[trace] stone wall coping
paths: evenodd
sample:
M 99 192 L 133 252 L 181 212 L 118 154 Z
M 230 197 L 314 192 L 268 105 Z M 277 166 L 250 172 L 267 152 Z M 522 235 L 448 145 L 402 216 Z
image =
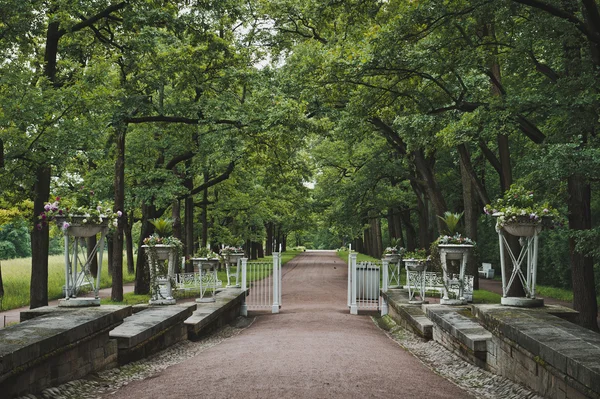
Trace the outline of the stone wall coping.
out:
M 209 324 L 231 308 L 244 297 L 248 294 L 248 289 L 245 293 L 241 288 L 233 288 L 229 287 L 219 292 L 215 297 L 215 302 L 211 303 L 197 303 L 197 308 L 190 317 L 186 319 L 184 323 L 195 333 L 197 333 L 205 326 Z
M 110 327 L 120 323 L 133 312 L 130 306 L 107 305 L 93 308 L 72 308 L 44 307 L 22 312 L 21 319 L 25 321 L 0 330 L 0 382 L 9 376 L 13 371 L 26 367 L 29 363 L 64 349 L 82 340 Z M 25 318 L 22 313 L 26 313 Z
M 467 307 L 453 307 L 442 305 L 424 305 L 428 317 L 437 325 L 455 338 L 473 352 L 487 352 L 487 342 L 492 339 L 492 334 L 488 331 L 475 320 L 462 314 L 471 310 Z
M 183 303 L 183 304 L 156 306 L 150 306 L 126 318 L 122 324 L 118 326 L 109 333 L 109 337 L 117 339 L 119 349 L 127 349 L 132 348 L 147 340 L 165 330 L 177 324 L 181 323 L 191 315 L 196 308 L 196 303 Z
M 543 310 L 508 307 L 499 305 L 472 305 L 473 313 L 486 327 L 496 335 L 507 338 L 514 342 L 529 352 L 541 363 L 546 363 L 600 395 L 600 334 L 594 332 L 555 316 Z
M 430 339 L 432 338 L 433 323 L 426 315 L 422 308 L 422 305 L 409 303 L 408 289 L 391 289 L 386 292 L 381 292 L 381 294 L 387 301 L 389 306 L 401 317 L 413 327 L 419 334 L 425 338 Z

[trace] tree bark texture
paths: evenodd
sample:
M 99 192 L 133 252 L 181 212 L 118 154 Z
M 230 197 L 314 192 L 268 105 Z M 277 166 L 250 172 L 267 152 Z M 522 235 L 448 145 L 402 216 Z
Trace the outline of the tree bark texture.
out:
M 122 217 L 124 218 L 123 221 L 125 223 L 124 230 L 126 247 L 127 269 L 129 274 L 133 274 L 135 272 L 134 257 L 133 245 L 132 232 L 132 227 L 134 219 L 133 212 L 132 210 L 128 218 L 125 212 Z
M 576 239 L 572 237 L 569 240 L 571 260 L 573 292 L 573 303 L 574 309 L 580 312 L 579 317 L 579 324 L 591 330 L 598 331 L 597 315 L 598 311 L 597 307 L 593 258 L 582 254 L 576 251 Z M 568 178 L 568 191 L 570 195 L 568 200 L 569 218 L 569 228 L 576 231 L 591 229 L 591 188 L 589 183 L 586 183 L 583 177 L 578 175 L 574 175 Z
M 465 227 L 465 235 L 475 241 L 477 241 L 477 224 L 479 216 L 478 207 L 478 203 L 475 196 L 474 184 L 472 183 L 471 176 L 466 165 L 461 161 L 460 163 L 461 177 L 463 192 L 464 215 Z M 466 273 L 474 276 L 474 289 L 479 289 L 479 279 L 478 268 L 479 260 L 472 251 L 468 260 Z
M 48 305 L 48 260 L 49 238 L 49 229 L 48 225 L 42 225 L 40 230 L 36 226 L 39 221 L 38 217 L 44 210 L 44 206 L 50 195 L 51 170 L 49 166 L 41 166 L 36 169 L 36 181 L 33 188 L 34 196 L 33 220 L 34 226 L 31 233 L 32 269 L 30 287 L 30 308 L 33 309 Z
M 109 255 L 113 267 L 112 281 L 111 300 L 119 302 L 123 301 L 123 251 L 125 218 L 127 216 L 123 213 L 118 222 L 109 247 L 113 247 L 113 253 Z M 114 190 L 114 212 L 120 211 L 124 213 L 125 207 L 125 145 L 127 125 L 123 124 L 116 127 L 116 143 L 117 153 L 115 163 Z

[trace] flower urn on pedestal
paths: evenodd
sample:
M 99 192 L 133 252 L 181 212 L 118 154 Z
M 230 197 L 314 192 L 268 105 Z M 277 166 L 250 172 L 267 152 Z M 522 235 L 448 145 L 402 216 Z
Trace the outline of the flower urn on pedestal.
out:
M 500 257 L 503 294 L 501 300 L 501 305 L 524 307 L 540 307 L 544 305 L 543 299 L 536 297 L 536 289 L 539 234 L 543 229 L 545 225 L 552 227 L 560 225 L 558 212 L 547 203 L 535 203 L 533 192 L 513 184 L 510 189 L 505 192 L 503 197 L 498 199 L 484 208 L 485 213 L 496 218 L 496 229 L 499 239 Z M 507 235 L 519 237 L 520 250 L 518 254 L 514 253 L 507 239 Z M 512 286 L 520 283 L 525 293 L 524 297 L 508 296 Z

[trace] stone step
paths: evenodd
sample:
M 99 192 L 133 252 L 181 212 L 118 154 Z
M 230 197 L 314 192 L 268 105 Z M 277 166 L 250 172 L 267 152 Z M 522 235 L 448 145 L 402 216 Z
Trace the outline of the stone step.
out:
M 470 351 L 472 351 L 479 359 L 484 359 L 487 352 L 487 344 L 492 338 L 492 334 L 482 326 L 472 317 L 466 316 L 471 313 L 469 307 L 459 307 L 439 305 L 424 305 L 427 317 L 435 324 L 456 339 Z
M 239 315 L 240 305 L 245 299 L 246 293 L 240 288 L 226 288 L 218 293 L 215 297 L 215 302 L 210 303 L 197 303 L 197 308 L 184 322 L 188 330 L 188 336 L 191 338 L 197 338 L 205 335 L 227 323 L 233 320 Z
M 119 364 L 125 364 L 141 358 L 187 338 L 187 329 L 183 323 L 193 312 L 196 308 L 196 303 L 185 303 L 175 305 L 151 306 L 126 318 L 121 325 L 110 331 L 110 338 L 116 339 L 119 352 Z
M 425 315 L 421 304 L 409 304 L 408 290 L 404 289 L 390 289 L 386 292 L 382 292 L 382 296 L 387 300 L 389 309 L 389 315 L 399 324 L 410 328 L 417 334 L 426 339 L 432 339 L 433 322 Z

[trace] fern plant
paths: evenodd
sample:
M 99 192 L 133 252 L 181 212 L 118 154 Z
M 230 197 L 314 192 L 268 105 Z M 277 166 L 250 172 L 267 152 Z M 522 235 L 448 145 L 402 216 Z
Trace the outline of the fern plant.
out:
M 161 237 L 165 237 L 171 233 L 173 225 L 173 221 L 169 218 L 156 218 L 158 219 L 153 219 L 149 221 L 154 227 L 155 228 L 155 232 Z
M 458 232 L 459 222 L 465 212 L 457 213 L 453 213 L 449 211 L 445 211 L 444 216 L 437 216 L 446 224 L 447 232 L 450 236 L 454 236 Z

